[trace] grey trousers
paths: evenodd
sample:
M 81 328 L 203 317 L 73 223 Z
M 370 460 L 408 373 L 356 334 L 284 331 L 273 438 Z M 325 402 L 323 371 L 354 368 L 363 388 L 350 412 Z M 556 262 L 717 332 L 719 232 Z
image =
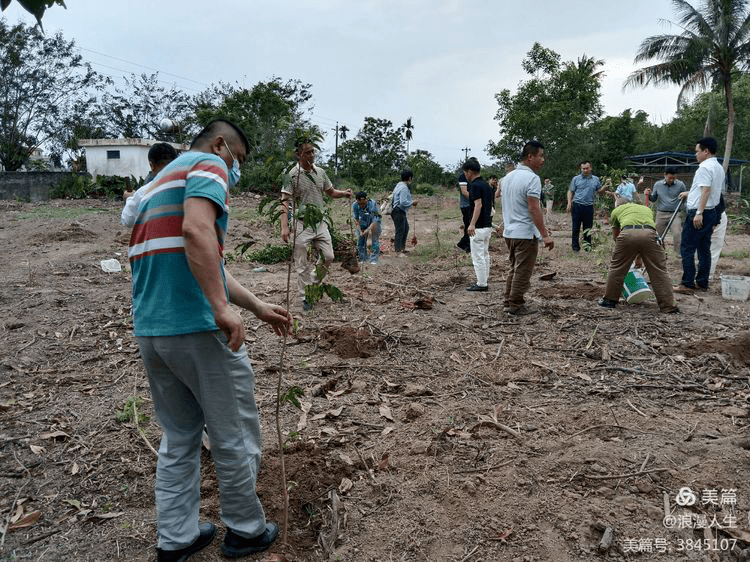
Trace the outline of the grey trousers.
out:
M 266 522 L 262 506 L 256 494 L 256 481 L 261 459 L 261 443 L 258 413 L 254 397 L 254 375 L 244 344 L 236 354 L 228 348 L 224 334 L 218 331 L 159 337 L 136 337 L 146 368 L 156 413 L 163 430 L 156 470 L 156 499 L 158 547 L 169 551 L 189 546 L 199 535 L 201 435 L 205 423 L 207 428 L 220 491 L 222 520 L 227 527 L 249 539 L 264 532 Z

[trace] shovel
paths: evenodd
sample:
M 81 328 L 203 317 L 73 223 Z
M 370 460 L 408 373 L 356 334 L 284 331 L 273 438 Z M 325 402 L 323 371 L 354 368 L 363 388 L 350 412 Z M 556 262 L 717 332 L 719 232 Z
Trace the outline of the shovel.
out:
M 684 199 L 680 199 L 677 206 L 674 211 L 667 224 L 662 234 L 657 236 L 657 242 L 662 246 L 664 246 L 664 239 L 667 233 L 669 232 L 674 220 L 680 209 Z

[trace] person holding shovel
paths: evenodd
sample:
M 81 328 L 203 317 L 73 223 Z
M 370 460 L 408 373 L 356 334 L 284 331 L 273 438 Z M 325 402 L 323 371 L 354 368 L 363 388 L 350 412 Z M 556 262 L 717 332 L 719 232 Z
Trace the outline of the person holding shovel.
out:
M 667 236 L 665 230 L 670 219 L 681 202 L 679 194 L 687 191 L 685 184 L 676 177 L 676 169 L 670 167 L 665 170 L 664 179 L 656 182 L 652 189 L 645 189 L 644 195 L 648 202 L 656 202 L 656 216 L 655 221 L 657 233 L 663 237 Z M 682 230 L 682 222 L 679 220 L 673 220 L 671 227 L 671 231 L 673 242 L 673 246 L 675 253 L 679 254 Z M 642 177 L 639 186 L 643 179 Z
M 598 302 L 599 306 L 612 309 L 617 306 L 623 286 L 624 279 L 636 257 L 641 257 L 648 273 L 660 310 L 665 313 L 675 313 L 680 311 L 675 305 L 670 276 L 667 272 L 666 254 L 659 243 L 654 220 L 650 208 L 639 203 L 629 202 L 621 196 L 615 196 L 616 208 L 611 212 L 610 222 L 615 243 L 615 247 L 609 268 L 605 294 Z
M 374 265 L 378 263 L 380 249 L 379 238 L 381 231 L 381 218 L 379 208 L 376 201 L 367 198 L 367 192 L 361 191 L 357 194 L 357 200 L 352 205 L 353 220 L 357 226 L 358 236 L 357 248 L 358 252 L 358 259 L 362 262 L 369 261 L 369 263 Z M 367 242 L 368 236 L 371 240 L 372 253 L 368 256 L 367 247 Z

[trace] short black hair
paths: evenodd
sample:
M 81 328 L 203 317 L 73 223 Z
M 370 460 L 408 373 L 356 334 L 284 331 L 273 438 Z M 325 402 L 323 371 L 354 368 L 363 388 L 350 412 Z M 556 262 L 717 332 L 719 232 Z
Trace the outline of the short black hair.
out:
M 413 179 L 413 175 L 412 171 L 408 169 L 404 169 L 401 173 L 401 181 L 407 181 L 411 179 Z
M 231 127 L 243 143 L 245 147 L 246 153 L 250 153 L 250 145 L 246 135 L 239 126 L 228 120 L 221 118 L 212 120 L 204 128 L 193 140 L 191 144 L 191 148 L 200 143 L 218 136 L 222 128 L 227 127 Z
M 521 160 L 526 160 L 530 156 L 536 155 L 539 151 L 544 149 L 544 145 L 540 142 L 536 140 L 532 140 L 525 143 L 522 150 L 521 155 Z
M 176 158 L 178 154 L 176 150 L 172 145 L 163 142 L 154 144 L 150 149 L 148 153 L 148 160 L 156 165 L 167 164 Z
M 667 169 L 666 167 L 665 174 L 677 175 L 677 171 L 676 168 L 672 167 L 668 167 Z
M 367 199 L 368 196 L 366 192 L 365 191 L 361 191 L 357 193 L 356 198 L 357 200 L 362 199 Z
M 477 173 L 481 172 L 481 166 L 478 160 L 474 157 L 471 157 L 464 162 L 462 169 L 465 171 L 471 171 Z
M 493 179 L 498 179 L 498 176 L 494 174 L 490 175 L 488 179 L 492 180 Z
M 712 137 L 703 137 L 696 142 L 702 149 L 706 149 L 712 154 L 716 154 L 718 149 L 718 144 L 716 140 Z

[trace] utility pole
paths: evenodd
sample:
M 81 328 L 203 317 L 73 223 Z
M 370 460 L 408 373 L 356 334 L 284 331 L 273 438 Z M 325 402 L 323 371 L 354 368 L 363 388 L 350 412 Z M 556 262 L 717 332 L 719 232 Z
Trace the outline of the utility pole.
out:
M 464 147 L 465 148 L 461 149 L 465 154 L 464 160 L 467 160 L 468 158 L 468 153 L 471 149 L 472 148 Z
M 338 122 L 337 120 L 335 129 L 333 129 L 335 133 L 335 145 L 334 164 L 334 168 L 336 172 L 337 176 L 339 168 L 338 163 L 338 149 L 339 129 Z

